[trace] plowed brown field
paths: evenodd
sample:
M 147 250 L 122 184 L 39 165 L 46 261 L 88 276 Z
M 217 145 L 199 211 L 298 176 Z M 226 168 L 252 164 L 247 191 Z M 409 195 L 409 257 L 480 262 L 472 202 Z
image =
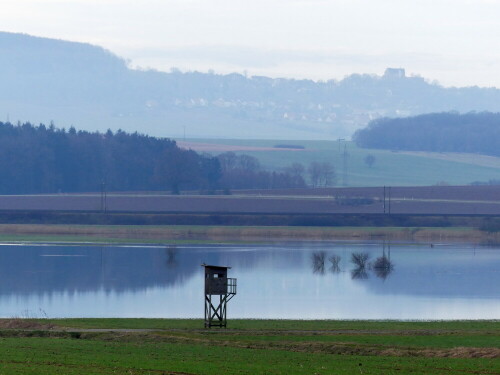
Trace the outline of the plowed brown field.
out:
M 173 213 L 241 213 L 264 214 L 300 214 L 375 213 L 453 215 L 500 215 L 500 186 L 435 186 L 431 187 L 395 187 L 385 189 L 385 205 L 383 188 L 336 188 L 285 190 L 240 191 L 230 195 L 172 195 L 131 193 L 127 194 L 119 194 L 107 193 L 106 208 L 108 212 L 150 212 Z M 53 195 L 34 195 L 0 196 L 0 210 L 9 211 L 102 211 L 101 194 L 55 194 Z

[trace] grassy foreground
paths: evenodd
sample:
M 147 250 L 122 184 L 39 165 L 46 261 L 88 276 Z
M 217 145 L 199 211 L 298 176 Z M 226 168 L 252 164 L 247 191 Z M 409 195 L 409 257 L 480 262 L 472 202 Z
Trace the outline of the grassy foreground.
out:
M 0 321 L 0 374 L 277 374 L 496 374 L 500 374 L 500 321 L 407 322 L 387 321 L 303 321 L 235 320 L 229 322 L 231 328 L 204 330 L 202 320 L 130 319 L 67 319 L 63 320 Z

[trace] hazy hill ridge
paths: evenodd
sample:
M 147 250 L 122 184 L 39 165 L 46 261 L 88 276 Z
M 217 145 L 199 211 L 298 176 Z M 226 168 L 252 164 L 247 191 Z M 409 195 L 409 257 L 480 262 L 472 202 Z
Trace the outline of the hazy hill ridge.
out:
M 74 125 L 83 129 L 104 131 L 108 128 L 145 132 L 149 134 L 174 137 L 187 136 L 209 137 L 334 139 L 349 136 L 357 129 L 366 125 L 370 120 L 382 117 L 408 116 L 431 112 L 454 111 L 500 111 L 500 90 L 493 88 L 446 88 L 430 83 L 419 77 L 408 77 L 401 69 L 388 69 L 383 76 L 353 74 L 343 79 L 323 82 L 262 77 L 248 77 L 238 74 L 221 75 L 195 72 L 183 73 L 174 69 L 170 73 L 130 69 L 125 60 L 100 47 L 85 44 L 0 32 L 0 80 L 4 88 L 0 93 L 0 119 L 14 121 L 48 122 L 54 120 L 59 127 Z

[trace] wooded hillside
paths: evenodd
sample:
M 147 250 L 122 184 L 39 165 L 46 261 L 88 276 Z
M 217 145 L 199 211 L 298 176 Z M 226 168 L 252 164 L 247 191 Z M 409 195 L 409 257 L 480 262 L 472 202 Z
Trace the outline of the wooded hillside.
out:
M 283 173 L 276 173 L 260 170 L 260 166 L 251 160 L 247 163 L 250 167 L 243 165 L 228 169 L 222 168 L 218 157 L 198 154 L 194 151 L 179 148 L 175 141 L 165 138 L 156 138 L 136 133 L 130 134 L 122 131 L 101 133 L 97 132 L 77 131 L 74 127 L 67 130 L 41 124 L 37 126 L 27 123 L 14 125 L 0 122 L 0 194 L 17 194 L 100 191 L 105 186 L 106 190 L 114 191 L 167 190 L 177 193 L 182 189 L 212 192 L 216 189 L 233 188 L 233 179 L 238 179 L 237 187 L 248 188 L 263 188 L 304 186 L 303 179 L 289 178 Z
M 462 114 L 454 113 L 435 113 L 403 118 L 384 118 L 371 121 L 367 127 L 356 132 L 352 138 L 359 147 L 382 149 L 445 152 L 477 153 L 496 156 L 500 156 L 500 113 L 483 112 Z

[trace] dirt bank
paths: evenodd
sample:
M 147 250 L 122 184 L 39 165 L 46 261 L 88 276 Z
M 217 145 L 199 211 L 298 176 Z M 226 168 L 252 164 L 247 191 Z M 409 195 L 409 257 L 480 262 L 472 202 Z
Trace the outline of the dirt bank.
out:
M 430 242 L 444 242 L 463 241 L 477 243 L 483 242 L 500 243 L 500 232 L 490 233 L 470 228 L 450 227 L 446 228 L 410 227 L 405 228 L 393 227 L 300 227 L 214 226 L 114 226 L 92 225 L 54 225 L 32 224 L 0 224 L 0 239 L 4 241 L 15 240 L 36 240 L 65 241 L 70 240 L 74 241 L 111 240 L 133 240 L 139 243 L 143 240 L 159 242 L 166 242 L 176 240 L 237 240 L 248 241 L 271 240 L 353 240 L 357 239 L 370 240 L 421 241 Z

